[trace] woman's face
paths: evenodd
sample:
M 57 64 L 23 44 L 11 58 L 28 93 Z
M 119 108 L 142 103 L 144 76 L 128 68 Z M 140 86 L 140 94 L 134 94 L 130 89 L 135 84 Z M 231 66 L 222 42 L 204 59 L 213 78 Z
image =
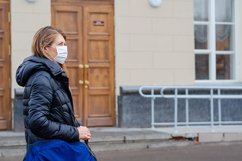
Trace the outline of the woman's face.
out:
M 47 47 L 46 48 L 46 52 L 51 56 L 54 58 L 56 57 L 57 53 L 56 46 L 64 46 L 65 45 L 65 41 L 64 37 L 60 34 L 58 34 L 55 39 L 51 46 Z

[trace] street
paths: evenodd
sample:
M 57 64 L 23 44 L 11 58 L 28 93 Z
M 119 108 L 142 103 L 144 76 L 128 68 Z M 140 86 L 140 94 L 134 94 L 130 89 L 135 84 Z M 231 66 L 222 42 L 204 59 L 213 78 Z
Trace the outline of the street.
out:
M 241 161 L 242 159 L 242 143 L 222 143 L 224 144 L 218 143 L 220 144 L 211 144 L 195 145 L 183 147 L 170 147 L 157 149 L 153 149 L 125 151 L 116 151 L 97 153 L 97 158 L 98 156 L 99 161 Z
M 226 143 L 206 144 L 191 145 L 187 146 L 175 147 L 165 147 L 157 149 L 130 150 L 128 151 L 118 151 L 98 152 L 96 154 L 99 161 L 242 161 L 242 142 L 236 143 Z M 0 159 L 0 161 L 21 161 L 23 157 L 16 158 L 12 158 Z

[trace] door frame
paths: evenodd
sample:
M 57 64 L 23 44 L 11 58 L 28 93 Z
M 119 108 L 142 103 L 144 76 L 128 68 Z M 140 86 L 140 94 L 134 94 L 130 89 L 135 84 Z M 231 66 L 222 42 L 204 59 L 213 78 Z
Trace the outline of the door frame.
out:
M 114 0 L 92 0 L 88 1 L 82 0 L 51 0 L 51 24 L 55 26 L 56 24 L 55 13 L 53 9 L 57 6 L 72 6 L 74 5 L 78 7 L 83 7 L 81 15 L 85 16 L 84 15 L 84 7 L 86 7 L 94 5 L 100 5 L 100 4 L 104 5 L 108 5 L 113 7 L 113 25 L 112 34 L 113 32 L 112 40 L 113 44 L 112 49 L 111 48 L 113 54 L 112 55 L 113 59 L 110 61 L 112 61 L 111 65 L 113 69 L 111 69 L 112 71 L 110 77 L 111 78 L 112 76 L 112 83 L 111 81 L 112 87 L 111 85 L 112 90 L 111 93 L 112 93 L 110 97 L 111 97 L 112 101 L 111 102 L 113 108 L 111 112 L 112 119 L 113 124 L 111 125 L 106 125 L 109 126 L 116 126 L 116 109 L 115 80 L 115 38 L 114 19 L 114 8 L 115 10 L 114 4 Z M 84 92 L 83 93 L 83 104 L 84 106 L 77 110 L 81 110 L 82 116 L 81 115 L 82 119 L 81 120 L 84 125 L 88 125 L 88 113 L 87 98 L 86 100 L 88 90 L 83 87 L 82 87 Z M 82 53 L 85 54 L 84 51 L 86 47 L 84 45 L 86 40 L 84 39 L 85 37 L 84 30 L 82 30 L 80 36 L 81 34 L 83 38 L 81 38 L 83 49 Z M 86 61 L 83 57 L 83 63 L 86 63 Z M 84 27 L 84 22 L 81 22 L 83 27 Z M 84 76 L 86 74 L 85 72 Z
M 2 65 L 4 75 L 3 79 L 2 98 L 3 98 L 2 103 L 3 107 L 1 110 L 3 113 L 2 117 L 0 121 L 0 130 L 10 130 L 12 127 L 12 113 L 11 94 L 11 68 L 11 26 L 10 3 L 12 3 L 8 0 L 0 0 L 0 3 L 4 5 L 6 5 L 6 11 L 3 12 L 3 23 L 2 23 L 4 27 L 3 34 L 3 60 Z M 1 66 L 1 62 L 0 64 Z

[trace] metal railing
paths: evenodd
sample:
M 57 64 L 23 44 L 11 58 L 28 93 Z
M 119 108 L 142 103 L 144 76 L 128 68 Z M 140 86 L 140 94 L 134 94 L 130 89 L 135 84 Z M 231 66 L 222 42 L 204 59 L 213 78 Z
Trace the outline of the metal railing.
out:
M 217 126 L 240 124 L 242 125 L 242 121 L 222 121 L 221 99 L 242 99 L 242 87 L 226 86 L 142 86 L 139 90 L 140 96 L 151 99 L 151 127 L 154 128 L 159 125 L 159 126 L 166 125 L 174 126 L 175 132 L 179 125 L 183 126 L 208 125 L 212 127 Z M 210 100 L 210 121 L 193 122 L 189 121 L 189 99 L 205 99 Z M 169 98 L 174 100 L 174 122 L 155 122 L 155 98 Z M 178 99 L 185 99 L 185 122 L 178 122 Z M 218 114 L 218 121 L 214 121 L 214 100 L 217 100 Z

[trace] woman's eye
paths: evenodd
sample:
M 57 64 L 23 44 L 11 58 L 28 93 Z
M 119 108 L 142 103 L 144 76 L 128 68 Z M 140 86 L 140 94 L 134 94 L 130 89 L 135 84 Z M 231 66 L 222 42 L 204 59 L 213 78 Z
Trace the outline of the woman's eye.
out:
M 63 46 L 63 43 L 59 43 L 58 46 Z
M 58 45 L 62 46 L 66 46 L 66 43 L 59 43 Z

